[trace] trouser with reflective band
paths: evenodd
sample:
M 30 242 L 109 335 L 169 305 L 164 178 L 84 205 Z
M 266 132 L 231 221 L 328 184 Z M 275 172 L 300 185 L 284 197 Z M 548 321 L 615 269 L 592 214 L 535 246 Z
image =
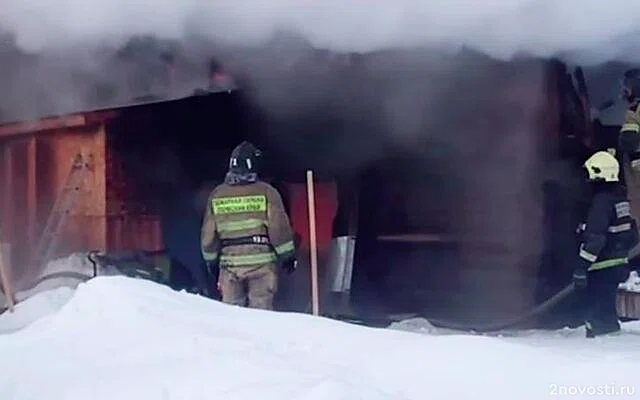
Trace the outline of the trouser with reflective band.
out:
M 227 239 L 223 240 L 224 246 L 251 245 L 264 245 L 265 252 L 250 254 L 223 254 L 220 258 L 220 264 L 232 267 L 258 265 L 257 264 L 273 263 L 278 264 L 284 261 L 283 258 L 288 254 L 295 249 L 293 242 L 289 242 L 277 247 L 272 246 L 268 241 L 268 237 L 260 235 L 255 235 L 252 242 L 245 242 L 252 239 L 248 237 L 246 238 Z M 264 239 L 264 241 L 259 240 Z
M 585 291 L 585 304 L 586 308 L 585 323 L 589 334 L 594 336 L 606 334 L 620 330 L 620 326 L 616 308 L 618 284 L 626 278 L 627 269 L 626 264 L 613 267 L 596 270 L 591 270 L 588 274 L 588 284 Z
M 222 267 L 219 274 L 218 285 L 224 303 L 252 308 L 272 310 L 274 297 L 277 291 L 277 274 L 275 264 L 270 263 L 261 265 L 237 267 Z

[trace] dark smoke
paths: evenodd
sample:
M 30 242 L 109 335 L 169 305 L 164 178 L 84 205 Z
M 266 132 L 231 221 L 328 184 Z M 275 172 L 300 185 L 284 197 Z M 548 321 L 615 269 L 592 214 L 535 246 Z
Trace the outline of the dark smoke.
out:
M 210 121 L 196 124 L 178 111 L 172 123 L 156 118 L 164 112 L 158 109 L 154 118 L 132 114 L 131 120 L 156 119 L 155 126 L 147 127 L 144 141 L 132 124 L 128 136 L 139 143 L 123 143 L 121 149 L 140 189 L 151 197 L 160 213 L 175 227 L 173 233 L 194 232 L 197 224 L 177 228 L 177 222 L 196 221 L 201 212 L 198 205 L 190 206 L 222 177 L 229 150 L 245 135 L 254 135 L 268 155 L 281 162 L 273 167 L 281 176 L 298 173 L 309 167 L 324 175 L 356 175 L 393 155 L 410 155 L 414 160 L 389 179 L 407 178 L 437 203 L 429 209 L 418 201 L 397 205 L 405 213 L 409 229 L 417 231 L 430 227 L 442 228 L 465 239 L 466 247 L 449 272 L 459 277 L 460 292 L 473 293 L 479 307 L 500 305 L 510 298 L 515 311 L 526 306 L 529 300 L 521 296 L 524 279 L 519 270 L 534 271 L 540 239 L 540 164 L 536 138 L 541 125 L 539 112 L 545 100 L 543 63 L 530 57 L 507 64 L 467 49 L 456 53 L 418 48 L 392 49 L 364 52 L 337 52 L 319 48 L 297 37 L 284 34 L 260 46 L 223 45 L 201 37 L 175 41 L 141 36 L 124 42 L 95 47 L 65 47 L 29 55 L 7 41 L 6 52 L 18 63 L 2 66 L 9 71 L 1 76 L 16 94 L 0 99 L 5 121 L 125 104 L 150 93 L 167 97 L 184 96 L 208 84 L 208 68 L 214 56 L 235 79 L 256 112 L 250 116 L 254 123 L 242 128 L 228 126 L 205 111 L 200 116 Z M 485 288 L 477 284 L 489 278 L 513 290 L 487 298 Z M 432 221 L 435 208 L 443 220 Z M 424 267 L 425 258 L 411 261 Z M 188 138 L 192 143 L 182 143 L 176 138 Z M 162 140 L 157 133 L 161 129 L 165 134 Z

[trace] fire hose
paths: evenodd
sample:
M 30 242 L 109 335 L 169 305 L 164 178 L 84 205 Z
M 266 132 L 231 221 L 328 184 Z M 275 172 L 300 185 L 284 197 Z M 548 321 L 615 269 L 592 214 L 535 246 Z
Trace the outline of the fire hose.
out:
M 553 296 L 535 307 L 521 314 L 503 320 L 481 325 L 466 324 L 443 320 L 427 318 L 428 322 L 436 327 L 441 328 L 462 331 L 484 333 L 495 332 L 511 328 L 516 328 L 538 316 L 542 315 L 569 297 L 574 292 L 575 288 L 572 282 Z M 349 316 L 339 315 L 335 317 L 342 321 L 361 325 L 381 327 L 387 327 L 393 322 L 400 322 L 391 320 L 387 318 L 356 318 Z
M 523 323 L 543 314 L 548 311 L 567 298 L 575 291 L 575 285 L 571 283 L 553 296 L 540 304 L 524 313 L 512 317 L 504 320 L 482 325 L 469 325 L 435 319 L 427 319 L 430 323 L 437 327 L 448 329 L 469 331 L 483 333 L 494 332 L 510 328 L 515 328 Z

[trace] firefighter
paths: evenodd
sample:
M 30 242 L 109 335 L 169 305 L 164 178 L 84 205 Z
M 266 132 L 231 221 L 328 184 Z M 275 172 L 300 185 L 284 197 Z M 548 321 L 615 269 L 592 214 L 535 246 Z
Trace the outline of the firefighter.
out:
M 282 198 L 274 187 L 259 179 L 257 172 L 257 166 L 261 154 L 259 150 L 250 143 L 245 141 L 236 147 L 231 154 L 228 172 L 223 183 L 214 188 L 209 197 L 202 228 L 201 241 L 203 257 L 209 265 L 217 264 L 219 269 L 218 286 L 224 303 L 261 309 L 273 309 L 273 303 L 278 284 L 278 266 L 282 267 L 290 274 L 295 268 L 295 247 L 292 227 L 284 208 Z
M 620 331 L 616 305 L 617 284 L 626 278 L 629 251 L 638 241 L 638 234 L 635 220 L 631 217 L 630 204 L 619 181 L 619 163 L 609 152 L 601 151 L 595 153 L 585 162 L 584 167 L 593 192 L 586 222 L 580 226 L 581 242 L 579 250 L 579 261 L 572 277 L 577 288 L 584 288 L 586 297 L 586 316 L 585 321 L 587 338 Z
M 623 163 L 623 179 L 627 188 L 630 192 L 634 192 L 633 188 L 640 185 L 640 68 L 635 68 L 626 71 L 624 74 L 621 97 L 629 103 L 619 135 L 619 148 L 621 152 L 620 158 Z M 629 193 L 630 196 L 634 194 Z

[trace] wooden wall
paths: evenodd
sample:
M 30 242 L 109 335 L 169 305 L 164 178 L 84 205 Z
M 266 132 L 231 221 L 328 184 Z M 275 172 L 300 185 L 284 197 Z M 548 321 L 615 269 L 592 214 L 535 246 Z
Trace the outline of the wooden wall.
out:
M 66 128 L 7 138 L 0 145 L 2 156 L 2 178 L 0 182 L 3 240 L 11 243 L 11 261 L 13 280 L 22 281 L 37 273 L 39 266 L 29 265 L 31 251 L 41 234 L 54 202 L 68 175 L 75 155 L 81 153 L 94 159 L 93 168 L 86 176 L 75 206 L 60 233 L 62 237 L 55 256 L 62 256 L 74 251 L 95 248 L 104 248 L 106 241 L 105 200 L 104 131 L 100 125 L 92 125 L 81 128 Z
M 156 212 L 141 201 L 139 196 L 141 188 L 132 179 L 133 174 L 125 168 L 121 155 L 107 141 L 106 152 L 106 187 L 107 239 L 106 248 L 113 252 L 137 250 L 155 251 L 164 249 L 160 217 Z
M 92 249 L 104 249 L 106 245 L 106 214 L 105 149 L 105 132 L 102 125 L 93 125 L 80 130 L 73 130 L 59 131 L 46 135 L 42 135 L 38 138 L 43 154 L 39 159 L 43 164 L 43 171 L 46 177 L 45 181 L 49 186 L 45 192 L 40 197 L 43 203 L 42 207 L 46 210 L 50 210 L 69 174 L 75 156 L 80 153 L 87 159 L 91 160 L 92 168 L 85 176 L 76 204 L 64 228 L 63 239 L 59 246 L 59 255 L 67 254 L 71 252 Z M 45 211 L 41 225 L 43 225 L 50 211 Z
M 0 178 L 0 205 L 1 209 L 0 236 L 3 242 L 7 242 L 13 245 L 9 247 L 10 254 L 6 257 L 12 266 L 24 263 L 29 247 L 35 238 L 35 228 L 37 217 L 36 197 L 37 183 L 37 173 L 35 163 L 35 154 L 37 150 L 37 141 L 32 137 L 15 140 L 1 142 L 0 153 L 1 158 L 0 163 L 2 172 Z M 24 271 L 12 268 L 11 275 L 18 280 Z M 21 246 L 15 246 L 15 243 L 21 243 Z
M 134 250 L 159 250 L 163 248 L 162 233 L 159 216 L 151 214 L 131 204 L 132 200 L 124 194 L 135 190 L 127 179 L 127 172 L 123 170 L 117 154 L 107 152 L 107 137 L 103 122 L 89 123 L 82 126 L 70 126 L 35 132 L 22 132 L 0 140 L 0 241 L 11 243 L 10 265 L 12 278 L 19 287 L 25 282 L 29 282 L 39 271 L 39 266 L 30 265 L 29 257 L 40 236 L 55 201 L 68 177 L 75 156 L 80 153 L 91 160 L 91 170 L 86 174 L 75 205 L 60 232 L 61 238 L 54 257 L 62 257 L 73 252 L 93 250 L 113 251 Z

